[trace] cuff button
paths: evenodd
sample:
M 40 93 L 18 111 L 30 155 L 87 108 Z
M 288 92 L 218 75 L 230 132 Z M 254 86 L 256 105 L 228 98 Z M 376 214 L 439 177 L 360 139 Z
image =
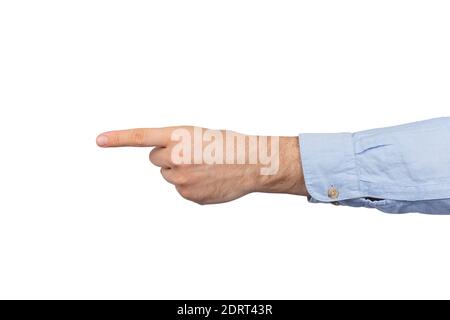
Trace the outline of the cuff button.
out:
M 328 190 L 328 197 L 332 199 L 337 199 L 339 196 L 339 192 L 337 188 L 333 186 L 331 186 Z

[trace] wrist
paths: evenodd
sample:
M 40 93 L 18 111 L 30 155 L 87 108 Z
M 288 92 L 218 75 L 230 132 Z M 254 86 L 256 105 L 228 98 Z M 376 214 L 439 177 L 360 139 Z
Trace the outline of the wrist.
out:
M 279 150 L 272 150 L 272 152 L 278 152 L 279 162 L 279 169 L 274 175 L 261 175 L 256 179 L 257 183 L 256 191 L 259 192 L 282 193 L 301 195 L 307 195 L 301 163 L 299 141 L 299 137 L 279 137 Z

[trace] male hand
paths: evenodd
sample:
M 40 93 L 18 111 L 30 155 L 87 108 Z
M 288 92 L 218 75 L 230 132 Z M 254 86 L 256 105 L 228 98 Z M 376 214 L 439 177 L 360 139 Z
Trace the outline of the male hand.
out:
M 97 137 L 97 144 L 101 147 L 154 147 L 149 156 L 151 162 L 161 168 L 161 174 L 168 182 L 174 184 L 178 192 L 185 198 L 200 204 L 209 204 L 227 202 L 253 192 L 287 193 L 301 195 L 307 195 L 301 166 L 298 137 L 280 137 L 248 136 L 229 131 L 219 130 L 210 130 L 196 127 L 183 126 L 177 127 L 134 129 L 105 132 Z

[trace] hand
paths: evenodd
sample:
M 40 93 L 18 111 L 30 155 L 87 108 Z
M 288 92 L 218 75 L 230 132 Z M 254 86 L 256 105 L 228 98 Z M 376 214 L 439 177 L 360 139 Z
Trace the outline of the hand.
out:
M 278 137 L 248 136 L 229 131 L 216 131 L 195 127 L 182 126 L 178 127 L 135 129 L 105 132 L 97 137 L 97 144 L 101 147 L 154 147 L 149 156 L 151 162 L 161 168 L 161 174 L 168 182 L 174 184 L 178 192 L 185 198 L 200 204 L 209 204 L 227 202 L 253 192 L 287 193 L 301 195 L 307 194 L 304 182 L 299 153 L 299 144 L 298 137 Z

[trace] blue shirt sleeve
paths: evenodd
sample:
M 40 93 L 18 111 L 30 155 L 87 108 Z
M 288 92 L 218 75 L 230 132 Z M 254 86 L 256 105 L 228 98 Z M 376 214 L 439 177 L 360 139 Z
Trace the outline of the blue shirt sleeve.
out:
M 450 214 L 450 117 L 445 117 L 386 128 L 375 129 L 353 133 L 310 133 L 300 134 L 300 151 L 306 186 L 309 194 L 308 201 L 316 203 L 332 203 L 338 205 L 373 208 L 389 213 L 401 213 L 414 212 L 434 214 Z

